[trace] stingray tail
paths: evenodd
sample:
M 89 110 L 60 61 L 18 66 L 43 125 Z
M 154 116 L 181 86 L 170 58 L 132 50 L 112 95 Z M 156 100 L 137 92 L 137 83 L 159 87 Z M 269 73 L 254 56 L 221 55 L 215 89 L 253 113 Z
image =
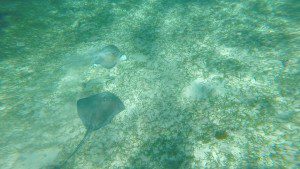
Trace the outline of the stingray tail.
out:
M 85 133 L 85 134 L 83 138 L 72 153 L 71 153 L 65 161 L 61 164 L 59 168 L 63 168 L 67 163 L 70 158 L 78 151 L 89 137 L 90 136 L 91 130 L 87 130 Z

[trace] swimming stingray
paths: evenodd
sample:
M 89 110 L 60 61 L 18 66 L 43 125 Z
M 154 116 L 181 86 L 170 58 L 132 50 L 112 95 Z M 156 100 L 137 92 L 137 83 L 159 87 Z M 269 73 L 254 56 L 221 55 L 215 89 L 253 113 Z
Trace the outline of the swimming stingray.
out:
M 105 68 L 110 69 L 114 67 L 119 61 L 126 60 L 126 56 L 121 52 L 120 51 L 116 46 L 112 45 L 109 45 L 103 48 L 98 52 L 97 52 L 93 55 L 93 59 L 95 64 L 99 64 Z
M 61 165 L 60 165 L 55 168 L 62 168 L 66 165 L 68 161 L 80 148 L 88 138 L 92 132 L 101 128 L 110 123 L 114 116 L 125 109 L 125 107 L 123 103 L 117 96 L 112 93 L 108 92 L 103 92 L 98 94 L 92 95 L 88 97 L 80 99 L 77 102 L 77 111 L 81 120 L 84 125 L 86 129 L 85 135 L 84 136 L 80 143 L 79 143 L 75 149 Z

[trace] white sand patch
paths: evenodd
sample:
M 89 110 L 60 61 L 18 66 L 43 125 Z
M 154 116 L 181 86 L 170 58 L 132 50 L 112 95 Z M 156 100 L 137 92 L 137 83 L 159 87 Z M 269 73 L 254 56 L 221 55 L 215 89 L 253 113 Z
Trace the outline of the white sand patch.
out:
M 38 150 L 34 152 L 28 152 L 20 154 L 13 167 L 13 168 L 24 169 L 38 169 L 44 166 L 52 164 L 54 160 L 57 156 L 60 150 L 56 148 L 47 148 L 49 149 L 44 149 Z

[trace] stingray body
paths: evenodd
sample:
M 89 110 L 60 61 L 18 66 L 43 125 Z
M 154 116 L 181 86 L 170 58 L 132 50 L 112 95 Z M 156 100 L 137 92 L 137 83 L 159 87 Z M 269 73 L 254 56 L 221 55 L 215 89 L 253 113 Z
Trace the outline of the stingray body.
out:
M 88 97 L 80 99 L 77 102 L 77 111 L 86 129 L 86 132 L 84 137 L 74 150 L 62 164 L 55 168 L 62 168 L 66 165 L 68 161 L 80 148 L 88 138 L 89 137 L 91 132 L 99 129 L 110 123 L 114 116 L 125 109 L 125 107 L 123 103 L 117 96 L 112 93 L 108 92 L 103 92 L 98 94 L 92 95 Z
M 108 45 L 101 49 L 100 51 L 95 53 L 93 57 L 94 61 L 95 64 L 99 64 L 103 67 L 109 69 L 113 68 L 118 62 L 122 60 L 126 60 L 126 56 L 124 55 L 123 54 L 116 46 L 112 45 Z

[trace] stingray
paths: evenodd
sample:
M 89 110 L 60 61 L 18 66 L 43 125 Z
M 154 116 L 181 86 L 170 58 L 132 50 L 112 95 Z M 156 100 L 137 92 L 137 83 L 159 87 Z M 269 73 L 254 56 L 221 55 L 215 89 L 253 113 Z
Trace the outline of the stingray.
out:
M 111 122 L 115 115 L 117 115 L 117 114 L 125 109 L 125 107 L 123 103 L 117 96 L 110 92 L 103 92 L 98 94 L 92 95 L 88 97 L 80 99 L 77 102 L 77 111 L 82 122 L 86 129 L 85 135 L 75 149 L 62 164 L 55 168 L 61 168 L 66 165 L 68 161 L 82 146 L 89 137 L 92 132 L 101 128 L 105 126 Z
M 98 52 L 96 52 L 93 56 L 94 64 L 99 64 L 103 67 L 109 69 L 113 68 L 119 61 L 126 60 L 126 57 L 116 46 L 112 45 L 108 45 L 103 48 Z

